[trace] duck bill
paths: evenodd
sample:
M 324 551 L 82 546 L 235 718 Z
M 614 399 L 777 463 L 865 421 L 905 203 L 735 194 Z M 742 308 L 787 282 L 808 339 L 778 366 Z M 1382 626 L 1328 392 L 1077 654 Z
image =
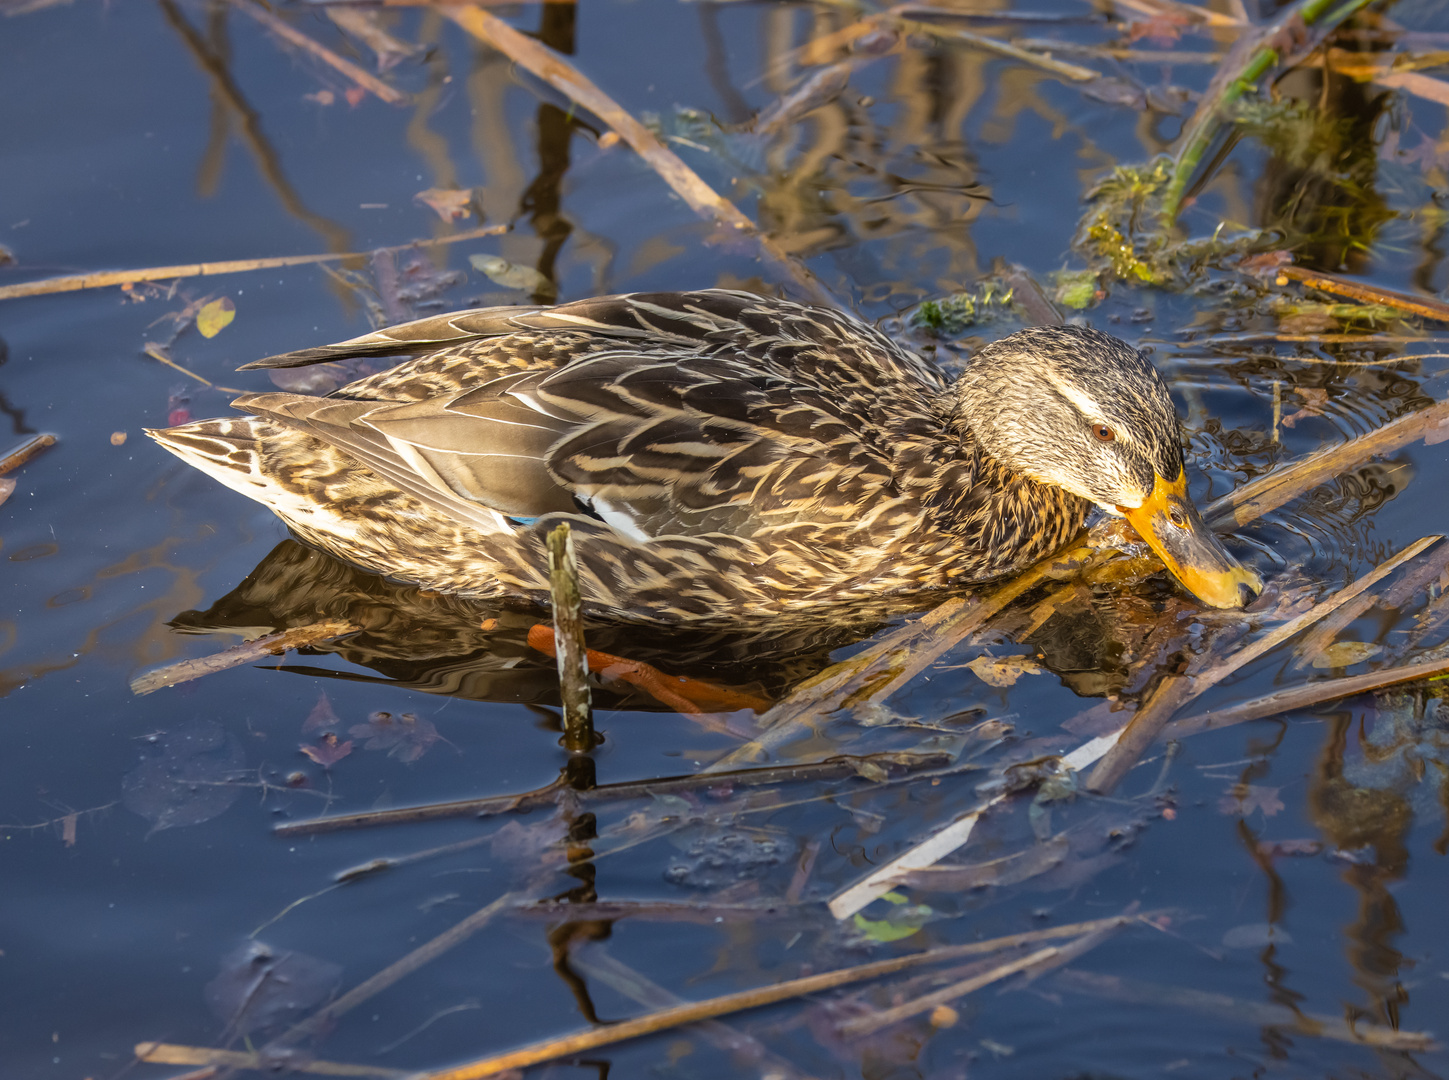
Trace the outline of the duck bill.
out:
M 1205 524 L 1187 495 L 1185 470 L 1172 482 L 1157 475 L 1152 493 L 1140 508 L 1117 508 L 1163 561 L 1171 573 L 1192 593 L 1204 603 L 1214 608 L 1241 608 L 1261 591 L 1262 583 L 1258 575 L 1238 562 Z

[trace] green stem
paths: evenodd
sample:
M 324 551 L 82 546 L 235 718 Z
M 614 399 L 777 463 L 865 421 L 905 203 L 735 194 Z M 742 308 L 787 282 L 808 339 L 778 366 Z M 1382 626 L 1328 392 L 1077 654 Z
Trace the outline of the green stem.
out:
M 1261 78 L 1280 63 L 1282 58 L 1276 48 L 1265 44 L 1253 52 L 1236 75 L 1220 80 L 1221 88 L 1217 94 L 1202 101 L 1179 137 L 1173 175 L 1163 199 L 1163 215 L 1167 222 L 1175 221 L 1185 191 L 1204 155 L 1219 133 L 1228 107 L 1257 85 Z M 1271 41 L 1280 37 L 1295 16 L 1300 18 L 1305 26 L 1319 26 L 1326 33 L 1368 4 L 1372 0 L 1345 0 L 1329 11 L 1335 0 L 1298 0 L 1277 23 L 1263 31 L 1262 37 Z

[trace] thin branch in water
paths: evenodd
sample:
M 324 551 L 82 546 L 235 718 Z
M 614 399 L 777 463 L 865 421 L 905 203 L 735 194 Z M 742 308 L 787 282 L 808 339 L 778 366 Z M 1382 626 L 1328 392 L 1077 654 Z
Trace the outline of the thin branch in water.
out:
M 372 252 L 343 252 L 184 264 L 120 271 L 102 271 L 59 277 L 0 287 L 0 300 L 18 298 L 144 282 L 245 272 L 353 259 L 368 259 Z M 377 250 L 395 252 L 449 244 L 506 233 L 509 225 L 488 225 L 447 236 L 418 241 Z
M 912 772 L 949 766 L 952 755 L 941 753 L 886 753 L 862 756 L 840 755 L 821 761 L 715 773 L 706 772 L 599 785 L 572 795 L 585 805 L 687 792 L 723 786 L 753 787 L 802 781 L 818 782 L 857 776 L 872 770 Z M 335 816 L 280 824 L 273 830 L 276 836 L 308 835 L 365 827 L 416 822 L 466 816 L 491 816 L 552 806 L 563 792 L 573 790 L 561 778 L 534 790 L 521 793 Z
M 1353 280 L 1331 273 L 1307 270 L 1293 265 L 1278 267 L 1277 285 L 1285 285 L 1291 279 L 1316 290 L 1365 302 L 1395 308 L 1436 321 L 1449 322 L 1449 304 L 1432 298 L 1412 296 L 1401 292 Z
M 1449 659 L 1406 664 L 1354 676 L 1312 681 L 1299 686 L 1282 690 L 1226 708 L 1195 714 L 1170 723 L 1163 729 L 1162 737 L 1174 739 L 1255 720 L 1267 718 L 1387 687 L 1443 677 L 1449 670 Z
M 669 1008 L 632 1019 L 547 1040 L 501 1054 L 490 1056 L 450 1068 L 416 1074 L 416 1080 L 475 1080 L 692 1023 L 819 992 L 901 971 L 923 964 L 942 962 L 970 955 L 985 955 L 1025 943 L 1080 935 L 1086 923 L 1072 928 L 1063 927 L 964 945 L 949 946 L 786 981 L 772 985 Z M 1120 916 L 1114 919 L 1097 920 L 1090 924 L 1092 931 L 1113 923 L 1128 923 L 1132 917 Z
M 289 650 L 312 645 L 358 631 L 362 627 L 344 620 L 327 620 L 270 634 L 206 657 L 184 660 L 152 670 L 133 680 L 130 685 L 133 694 L 140 696 L 164 688 L 280 654 Z
M 1297 1034 L 1374 1047 L 1383 1050 L 1405 1052 L 1425 1052 L 1437 1050 L 1438 1046 L 1429 1033 L 1398 1030 L 1358 1020 L 1350 1024 L 1340 1017 L 1305 1013 L 1295 1007 L 1236 999 L 1215 993 L 1124 979 L 1114 976 L 1075 971 L 1058 973 L 1048 985 L 1073 992 L 1112 1000 L 1154 1005 L 1169 1004 L 1245 1023 L 1255 1028 L 1269 1027 L 1286 1029 Z
M 0 475 L 10 472 L 26 464 L 39 454 L 57 443 L 57 438 L 54 434 L 43 433 L 34 436 L 0 459 Z
M 1028 50 L 1008 42 L 962 29 L 904 18 L 897 18 L 892 21 L 902 30 L 931 36 L 943 41 L 959 43 L 993 53 L 1042 70 L 1073 82 L 1085 82 L 1099 78 L 1102 74 L 1096 70 L 1058 60 L 1046 55 Z
M 1258 640 L 1196 673 L 1171 676 L 1161 682 L 1143 706 L 1132 717 L 1115 744 L 1096 767 L 1086 783 L 1087 788 L 1100 794 L 1109 794 L 1158 737 L 1173 715 L 1188 702 L 1276 647 L 1354 599 L 1443 537 L 1436 535 L 1420 539 L 1375 569 L 1298 616 L 1284 623 Z M 1210 653 L 1198 662 L 1203 664 L 1210 659 Z
M 410 101 L 408 96 L 290 25 L 252 0 L 229 0 L 233 7 L 246 14 L 289 43 L 315 57 L 338 72 L 358 86 L 388 104 L 401 105 Z
M 825 287 L 807 268 L 756 227 L 735 205 L 720 196 L 647 128 L 574 67 L 567 58 L 514 29 L 500 19 L 474 5 L 444 8 L 444 13 L 472 36 L 491 46 L 599 118 L 627 142 L 698 215 L 717 222 L 733 234 L 752 241 L 769 262 L 791 279 L 811 302 L 827 306 L 839 306 Z
M 271 1054 L 255 1051 L 238 1051 L 155 1042 L 141 1042 L 133 1048 L 138 1061 L 156 1064 L 218 1066 L 231 1069 L 246 1069 L 270 1073 L 292 1071 L 315 1075 L 368 1078 L 372 1080 L 402 1080 L 412 1074 L 405 1070 L 367 1065 L 317 1060 L 307 1055 L 287 1053 Z
M 582 617 L 582 598 L 578 577 L 578 568 L 570 528 L 567 523 L 560 523 L 547 537 L 548 561 L 555 650 L 561 697 L 565 749 L 575 753 L 587 752 L 595 746 L 595 735 L 590 712 L 591 695 L 588 679 L 589 670 Z

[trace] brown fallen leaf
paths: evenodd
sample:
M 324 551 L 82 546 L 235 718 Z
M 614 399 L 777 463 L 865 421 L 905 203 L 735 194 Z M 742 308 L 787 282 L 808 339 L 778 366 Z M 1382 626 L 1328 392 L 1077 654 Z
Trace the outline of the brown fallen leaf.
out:
M 369 750 L 387 749 L 389 756 L 406 763 L 416 761 L 435 743 L 443 738 L 432 723 L 411 713 L 405 713 L 398 716 L 382 711 L 371 713 L 367 723 L 353 726 L 348 732 L 357 739 L 367 739 L 363 748 Z
M 473 190 L 469 189 L 453 189 L 429 188 L 414 195 L 414 200 L 424 204 L 436 212 L 443 221 L 448 222 L 467 217 L 472 213 Z
M 496 283 L 507 288 L 551 296 L 557 291 L 553 283 L 544 275 L 534 268 L 510 262 L 498 256 L 472 255 L 468 258 L 473 267 Z
M 1130 23 L 1127 29 L 1127 37 L 1129 45 L 1145 39 L 1164 48 L 1176 43 L 1181 37 L 1183 30 L 1191 24 L 1191 20 L 1184 15 L 1170 11 L 1154 15 L 1148 19 Z
M 1328 391 L 1320 388 L 1300 388 L 1295 392 L 1303 402 L 1303 407 L 1292 413 L 1283 417 L 1281 421 L 1284 427 L 1293 428 L 1298 420 L 1316 416 L 1322 415 L 1327 405 L 1329 398 Z
M 123 431 L 116 431 L 111 434 L 110 439 L 111 446 L 123 446 L 127 439 L 127 432 Z
M 14 491 L 16 486 L 16 481 L 13 479 L 0 477 L 0 505 L 3 505 Z
M 342 721 L 336 715 L 325 692 L 319 694 L 319 698 L 302 725 L 302 734 L 308 735 L 318 732 L 335 732 L 340 729 Z
M 327 768 L 351 753 L 353 745 L 351 740 L 339 741 L 337 734 L 326 734 L 315 744 L 300 744 L 298 749 L 316 763 Z
M 1276 277 L 1278 271 L 1282 266 L 1291 264 L 1294 259 L 1290 251 L 1277 250 L 1248 256 L 1239 261 L 1236 268 L 1245 273 L 1259 277 Z
M 1372 658 L 1382 652 L 1382 647 L 1373 643 L 1354 641 L 1341 641 L 1330 645 L 1312 659 L 1312 666 L 1316 668 L 1346 668 Z
M 1228 794 L 1219 799 L 1219 809 L 1223 814 L 1246 816 L 1260 809 L 1265 817 L 1270 817 L 1283 810 L 1285 805 L 1278 797 L 1279 787 L 1275 787 L 1245 784 L 1236 784 Z
M 236 311 L 234 302 L 229 297 L 221 297 L 203 304 L 196 315 L 196 328 L 206 338 L 214 337 L 234 320 Z
M 1023 674 L 1041 674 L 1044 669 L 1024 655 L 1015 655 L 1004 657 L 981 656 L 964 665 L 984 682 L 993 687 L 1005 687 L 1013 685 Z

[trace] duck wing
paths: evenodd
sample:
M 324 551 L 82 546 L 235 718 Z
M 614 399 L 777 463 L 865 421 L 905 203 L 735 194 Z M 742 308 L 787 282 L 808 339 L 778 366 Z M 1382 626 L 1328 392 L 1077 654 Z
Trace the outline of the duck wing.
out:
M 590 513 L 636 541 L 664 535 L 810 536 L 859 525 L 860 509 L 901 503 L 891 444 L 902 434 L 878 423 L 884 401 L 891 416 L 930 425 L 928 398 L 945 382 L 934 368 L 849 317 L 740 293 L 714 291 L 605 297 L 547 309 L 488 309 L 423 320 L 344 343 L 276 358 L 302 364 L 423 347 L 428 354 L 321 398 L 275 392 L 242 397 L 237 407 L 305 431 L 341 449 L 438 511 L 494 531 L 550 513 Z

